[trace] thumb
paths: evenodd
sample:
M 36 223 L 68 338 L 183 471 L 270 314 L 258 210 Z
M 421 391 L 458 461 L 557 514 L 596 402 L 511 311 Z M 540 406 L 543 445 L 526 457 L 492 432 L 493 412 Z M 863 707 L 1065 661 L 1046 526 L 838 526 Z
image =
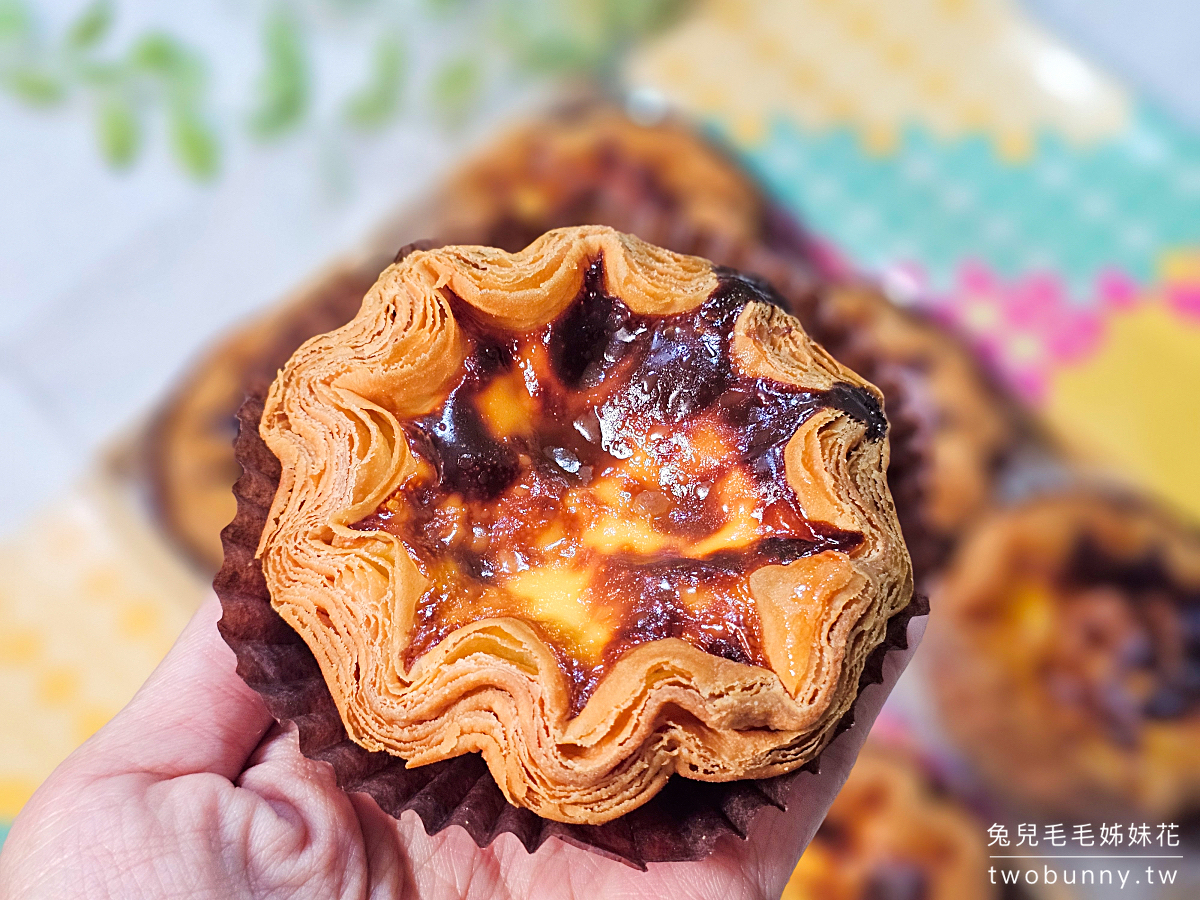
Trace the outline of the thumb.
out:
M 130 702 L 79 751 L 81 766 L 100 776 L 143 771 L 165 779 L 198 772 L 213 772 L 231 780 L 237 776 L 273 721 L 261 698 L 235 673 L 236 656 L 221 638 L 216 625 L 222 609 L 214 594 L 199 608 L 175 644 Z

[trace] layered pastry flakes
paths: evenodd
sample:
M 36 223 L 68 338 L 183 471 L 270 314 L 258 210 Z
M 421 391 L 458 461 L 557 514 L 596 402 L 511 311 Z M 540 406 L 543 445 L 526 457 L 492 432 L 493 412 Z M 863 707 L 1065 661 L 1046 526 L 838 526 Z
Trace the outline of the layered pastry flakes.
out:
M 248 392 L 263 391 L 293 352 L 311 336 L 337 327 L 352 318 L 383 263 L 339 266 L 289 302 L 242 326 L 209 349 L 169 396 L 150 423 L 145 448 L 149 493 L 166 530 L 199 568 L 215 573 L 222 561 L 221 529 L 234 518 L 237 504 L 231 491 L 240 469 L 233 457 L 232 440 L 237 432 L 237 411 Z
M 989 884 L 985 824 L 950 796 L 938 790 L 918 761 L 904 750 L 884 744 L 872 737 L 863 748 L 847 781 L 796 868 L 780 900 L 984 900 L 1001 896 L 1001 889 Z
M 947 725 L 982 771 L 1005 795 L 1049 814 L 1125 814 L 1166 822 L 1200 808 L 1200 535 L 1143 502 L 1080 491 L 1035 500 L 990 518 L 962 548 L 933 603 L 940 610 L 927 635 L 927 651 Z
M 549 232 L 519 253 L 467 246 L 413 252 L 384 272 L 349 325 L 305 343 L 270 388 L 260 430 L 284 473 L 258 550 L 274 606 L 314 650 L 352 740 L 420 765 L 478 750 L 509 801 L 559 821 L 600 824 L 649 800 L 673 773 L 713 781 L 772 776 L 794 769 L 818 755 L 855 699 L 863 663 L 911 595 L 911 570 L 886 483 L 887 426 L 878 392 L 813 344 L 762 283 L 592 225 Z

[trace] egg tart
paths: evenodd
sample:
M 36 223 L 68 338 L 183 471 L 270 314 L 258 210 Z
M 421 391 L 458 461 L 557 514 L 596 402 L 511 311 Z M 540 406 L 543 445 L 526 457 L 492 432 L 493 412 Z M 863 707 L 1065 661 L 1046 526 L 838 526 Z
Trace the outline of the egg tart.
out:
M 1123 815 L 1167 822 L 1200 809 L 1200 600 L 1200 535 L 1145 501 L 1079 489 L 1033 500 L 988 518 L 964 545 L 934 598 L 940 616 L 929 634 L 929 662 L 934 666 L 936 691 L 948 728 L 986 779 L 1024 808 L 1053 815 Z
M 780 900 L 983 900 L 1002 897 L 1000 887 L 989 884 L 985 824 L 940 785 L 915 754 L 873 736 L 865 744 L 843 788 L 797 866 Z
M 419 766 L 478 751 L 509 802 L 559 822 L 605 823 L 647 802 L 674 773 L 708 782 L 767 777 L 797 769 L 820 754 L 855 699 L 864 663 L 911 595 L 911 570 L 886 484 L 887 428 L 879 393 L 814 344 L 763 283 L 599 226 L 551 230 L 518 254 L 470 245 L 415 251 L 384 271 L 349 324 L 309 341 L 288 361 L 267 396 L 259 433 L 281 465 L 280 482 L 257 550 L 273 606 L 313 650 L 351 739 Z

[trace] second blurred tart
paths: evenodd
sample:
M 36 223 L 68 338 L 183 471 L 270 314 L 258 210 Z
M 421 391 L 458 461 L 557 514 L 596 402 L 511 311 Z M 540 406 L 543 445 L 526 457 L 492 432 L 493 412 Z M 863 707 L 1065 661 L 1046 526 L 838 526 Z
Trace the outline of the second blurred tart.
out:
M 933 598 L 939 612 L 927 635 L 927 659 L 946 726 L 988 782 L 1022 808 L 1050 815 L 1128 815 L 1163 821 L 1195 813 L 1200 803 L 1200 534 L 1146 502 L 1082 489 L 1034 499 L 989 518 L 964 544 Z
M 863 749 L 845 785 L 801 859 L 780 900 L 984 900 L 1001 897 L 1000 889 L 988 883 L 985 826 L 964 806 L 937 787 L 915 755 L 872 735 Z

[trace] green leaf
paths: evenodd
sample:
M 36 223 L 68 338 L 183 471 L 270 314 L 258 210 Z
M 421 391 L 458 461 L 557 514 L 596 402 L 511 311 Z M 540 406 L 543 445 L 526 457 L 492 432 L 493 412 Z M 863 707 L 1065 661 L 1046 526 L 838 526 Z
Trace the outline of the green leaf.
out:
M 461 125 L 477 99 L 482 85 L 482 73 L 478 62 L 475 58 L 464 57 L 445 63 L 433 78 L 432 95 L 436 107 L 450 125 L 455 126 Z
M 109 32 L 113 19 L 113 9 L 109 0 L 97 0 L 85 9 L 69 28 L 66 38 L 67 47 L 76 50 L 88 49 L 98 43 Z
M 194 67 L 190 52 L 175 37 L 159 32 L 151 32 L 140 37 L 134 44 L 130 51 L 130 62 L 144 71 L 163 76 L 175 76 Z
M 605 54 L 605 31 L 596 0 L 584 0 L 541 8 L 535 0 L 505 0 L 498 7 L 497 33 L 502 43 L 512 52 L 519 67 L 537 74 L 585 70 L 596 67 Z
M 204 90 L 204 65 L 198 54 L 173 37 L 156 32 L 140 37 L 130 50 L 130 61 L 134 68 L 161 83 L 173 103 L 194 103 Z
M 112 94 L 102 99 L 97 115 L 97 129 L 102 153 L 110 164 L 118 168 L 126 168 L 133 164 L 141 145 L 141 126 L 135 109 L 128 99 L 118 94 Z
M 170 35 L 153 31 L 143 36 L 136 41 L 129 53 L 129 63 L 137 71 L 159 83 L 165 93 L 169 105 L 185 105 L 195 108 L 199 103 L 205 84 L 205 68 L 198 54 Z
M 111 88 L 124 82 L 128 73 L 127 66 L 121 63 L 88 60 L 82 62 L 77 66 L 76 71 L 79 80 L 84 84 L 99 88 Z
M 600 58 L 595 46 L 572 35 L 558 35 L 523 38 L 515 47 L 521 67 L 533 73 L 557 73 L 586 70 L 597 66 Z
M 5 85 L 18 99 L 32 106 L 47 107 L 61 103 L 66 98 L 66 86 L 60 77 L 45 70 L 33 67 L 22 67 L 9 72 L 5 80 Z
M 673 21 L 690 6 L 693 0 L 577 0 L 548 5 L 534 0 L 502 0 L 496 5 L 498 37 L 513 55 L 518 66 L 534 73 L 574 72 L 611 73 L 620 57 L 635 41 L 662 28 Z
M 694 0 L 604 0 L 604 13 L 607 29 L 614 41 L 627 41 L 649 35 L 659 31 L 676 21 L 695 5 Z
M 0 0 L 0 41 L 9 42 L 15 42 L 31 38 L 33 34 L 33 23 L 32 16 L 27 5 L 19 0 Z
M 457 12 L 467 4 L 468 0 L 425 0 L 425 5 L 434 15 L 443 16 Z
M 276 137 L 298 126 L 307 112 L 310 99 L 309 74 L 301 24 L 286 7 L 276 6 L 268 16 L 263 28 L 263 42 L 266 59 L 266 67 L 258 86 L 259 100 L 250 120 L 251 132 L 264 139 Z
M 220 153 L 219 142 L 214 131 L 196 110 L 185 104 L 171 107 L 168 114 L 168 128 L 172 150 L 177 160 L 192 177 L 201 180 L 208 180 L 215 176 L 219 170 Z
M 344 115 L 351 124 L 365 130 L 376 129 L 387 123 L 394 115 L 399 106 L 405 71 L 405 54 L 398 38 L 393 35 L 385 35 L 378 40 L 373 53 L 369 83 L 360 91 L 348 98 L 344 108 Z

